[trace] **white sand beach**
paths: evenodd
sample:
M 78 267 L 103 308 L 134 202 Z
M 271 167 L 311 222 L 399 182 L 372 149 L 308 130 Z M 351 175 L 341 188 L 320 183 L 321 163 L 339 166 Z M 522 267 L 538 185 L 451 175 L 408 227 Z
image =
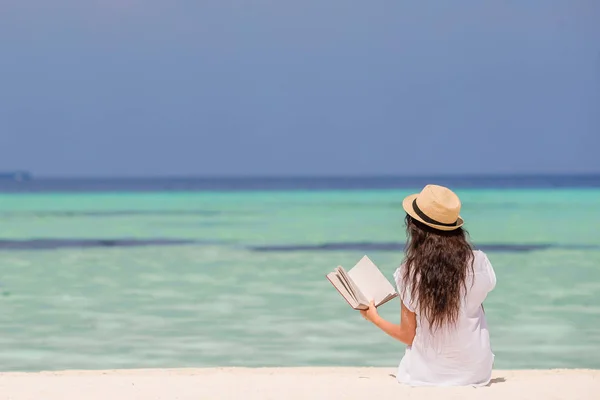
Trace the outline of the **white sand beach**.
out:
M 393 368 L 261 368 L 257 369 L 239 368 L 176 369 L 44 372 L 36 373 L 0 373 L 0 399 L 21 400 L 87 400 L 108 399 L 112 400 L 153 399 L 243 399 L 247 400 L 270 399 L 408 399 L 491 399 L 537 399 L 597 400 L 600 392 L 600 370 L 549 370 L 495 371 L 493 381 L 488 387 L 424 388 L 413 388 L 398 384 L 391 375 L 395 372 Z

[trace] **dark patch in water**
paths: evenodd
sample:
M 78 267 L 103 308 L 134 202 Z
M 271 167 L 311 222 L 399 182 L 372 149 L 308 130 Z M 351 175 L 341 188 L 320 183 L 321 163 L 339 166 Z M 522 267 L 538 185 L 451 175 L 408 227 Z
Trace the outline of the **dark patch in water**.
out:
M 355 243 L 329 243 L 310 245 L 281 245 L 259 246 L 251 247 L 251 250 L 261 252 L 283 252 L 306 251 L 351 251 L 355 250 L 366 251 L 392 251 L 403 250 L 405 244 L 397 243 L 383 243 L 361 242 Z
M 41 218 L 46 217 L 64 217 L 68 218 L 73 217 L 115 217 L 138 216 L 214 216 L 222 214 L 218 211 L 206 210 L 115 210 L 111 211 L 54 211 L 6 212 L 0 213 L 0 218 L 29 217 L 37 217 Z
M 197 228 L 201 228 L 219 226 L 232 226 L 237 227 L 242 226 L 257 225 L 254 223 L 249 223 L 234 221 L 225 221 L 214 220 L 210 221 L 202 221 L 198 222 L 194 221 L 188 222 L 184 221 L 180 222 L 156 222 L 144 224 L 147 226 L 160 227 L 174 227 Z
M 200 244 L 209 244 L 211 243 L 184 239 L 31 239 L 27 240 L 0 240 L 0 250 L 50 250 L 68 248 L 94 248 L 117 247 L 134 247 L 157 246 L 197 245 Z
M 355 243 L 329 243 L 313 245 L 287 245 L 259 246 L 251 247 L 251 250 L 259 252 L 284 252 L 307 251 L 403 251 L 404 247 L 404 243 L 366 242 L 359 242 Z M 501 244 L 490 243 L 488 244 L 475 245 L 474 247 L 485 252 L 498 252 L 517 253 L 544 250 L 552 248 L 565 249 L 600 249 L 600 246 L 590 246 L 542 244 Z

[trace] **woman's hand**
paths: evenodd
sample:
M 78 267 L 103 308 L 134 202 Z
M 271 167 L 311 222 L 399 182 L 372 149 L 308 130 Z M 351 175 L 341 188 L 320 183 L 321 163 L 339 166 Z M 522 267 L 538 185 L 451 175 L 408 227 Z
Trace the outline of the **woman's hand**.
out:
M 361 315 L 367 320 L 371 322 L 373 322 L 379 317 L 378 312 L 373 300 L 371 300 L 369 307 L 367 310 L 360 310 Z

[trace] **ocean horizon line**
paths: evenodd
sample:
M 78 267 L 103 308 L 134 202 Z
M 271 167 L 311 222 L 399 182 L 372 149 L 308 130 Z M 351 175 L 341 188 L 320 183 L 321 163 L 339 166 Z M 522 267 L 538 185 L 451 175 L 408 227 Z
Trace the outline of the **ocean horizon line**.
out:
M 197 180 L 219 180 L 288 179 L 400 179 L 451 179 L 455 178 L 490 179 L 508 178 L 513 179 L 542 178 L 600 178 L 600 172 L 554 173 L 467 173 L 397 174 L 376 173 L 372 174 L 254 174 L 250 175 L 238 174 L 167 174 L 143 175 L 38 175 L 30 171 L 26 172 L 32 175 L 32 180 L 56 181 L 61 180 L 88 180 L 92 181 L 103 180 L 154 180 L 161 179 L 186 180 L 190 179 Z
M 45 178 L 41 177 L 22 180 L 8 179 L 0 180 L 0 193 L 37 193 L 144 192 L 249 192 L 274 191 L 394 190 L 401 189 L 417 190 L 428 184 L 434 183 L 456 189 L 541 189 L 574 188 L 600 188 L 600 174 L 572 175 L 481 175 L 444 175 L 396 176 L 390 175 L 368 176 L 279 176 L 261 177 L 257 176 L 221 177 L 214 176 L 180 177 L 146 177 L 86 178 L 82 177 L 64 178 Z
M 348 190 L 387 190 L 408 189 L 415 190 L 428 184 L 433 183 L 457 189 L 545 189 L 568 188 L 600 188 L 600 174 L 566 175 L 481 175 L 443 175 L 395 176 L 391 175 L 371 176 L 282 176 L 261 177 L 257 176 L 221 177 L 214 176 L 180 177 L 143 177 L 89 178 L 79 177 L 65 178 L 51 177 L 47 178 L 39 177 L 26 180 L 0 180 L 0 193 L 75 193 L 98 192 L 228 192 L 275 191 L 325 191 Z

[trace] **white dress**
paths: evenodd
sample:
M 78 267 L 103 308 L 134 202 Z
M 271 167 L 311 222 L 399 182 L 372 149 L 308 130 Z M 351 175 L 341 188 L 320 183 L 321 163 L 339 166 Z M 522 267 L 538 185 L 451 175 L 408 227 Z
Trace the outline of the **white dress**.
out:
M 419 301 L 410 297 L 410 286 L 405 289 L 403 279 L 403 266 L 397 269 L 394 276 L 402 301 L 409 310 L 416 313 L 417 326 L 416 333 L 412 346 L 408 346 L 398 368 L 397 378 L 399 382 L 414 386 L 453 386 L 464 385 L 483 386 L 490 382 L 494 357 L 490 344 L 489 333 L 482 304 L 487 295 L 496 286 L 496 278 L 493 268 L 486 255 L 480 251 L 474 251 L 474 274 L 469 273 L 466 284 L 467 292 L 462 302 L 459 317 L 455 327 L 438 329 L 433 335 L 426 320 L 421 320 L 417 305 Z

